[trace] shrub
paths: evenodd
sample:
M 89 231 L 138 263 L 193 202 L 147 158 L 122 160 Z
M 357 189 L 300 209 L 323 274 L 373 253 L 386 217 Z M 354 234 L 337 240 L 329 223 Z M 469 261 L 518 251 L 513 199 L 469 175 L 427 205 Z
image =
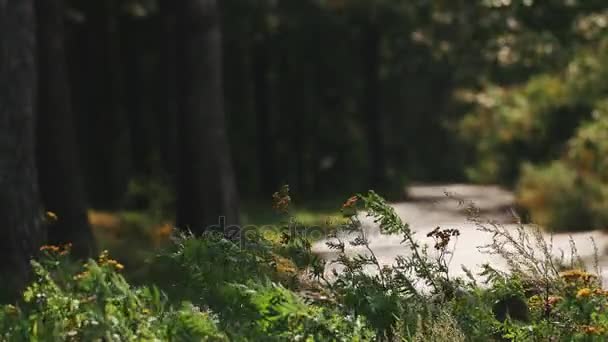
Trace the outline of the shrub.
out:
M 186 304 L 177 310 L 167 305 L 166 298 L 154 287 L 144 287 L 136 288 L 129 285 L 119 272 L 122 266 L 105 253 L 101 255 L 98 262 L 91 260 L 82 267 L 77 267 L 66 259 L 66 249 L 49 246 L 46 250 L 47 255 L 39 262 L 32 262 L 36 280 L 24 291 L 23 299 L 17 306 L 9 305 L 0 309 L 0 339 L 8 341 L 137 341 L 141 340 L 208 341 L 219 341 L 226 340 L 225 335 L 218 330 L 212 315 Z
M 250 232 L 242 235 L 240 244 L 225 239 L 217 234 L 207 234 L 200 238 L 187 235 L 176 237 L 174 250 L 162 256 L 159 261 L 163 263 L 162 269 L 171 271 L 170 281 L 164 285 L 171 297 L 178 300 L 190 300 L 199 305 L 208 307 L 220 317 L 220 325 L 232 339 L 242 338 L 257 340 L 314 340 L 333 341 L 370 340 L 371 336 L 362 318 L 345 317 L 338 311 L 331 308 L 307 304 L 300 296 L 277 282 L 283 280 L 277 262 L 281 258 L 274 254 L 272 245 L 254 232 Z
M 481 250 L 505 258 L 508 267 L 502 271 L 485 264 L 482 274 L 476 275 L 465 269 L 467 278 L 454 277 L 450 272 L 450 260 L 459 231 L 437 228 L 426 235 L 433 240 L 431 247 L 420 243 L 411 229 L 380 196 L 373 192 L 349 198 L 343 207 L 343 213 L 350 223 L 328 245 L 338 251 L 337 262 L 342 268 L 330 276 L 325 273 L 324 263 L 317 259 L 310 259 L 309 272 L 319 283 L 296 283 L 283 280 L 278 264 L 277 247 L 254 232 L 241 235 L 240 244 L 211 233 L 203 236 L 179 235 L 174 240 L 174 246 L 155 260 L 161 287 L 168 295 L 152 286 L 134 287 L 120 274 L 124 266 L 105 253 L 83 265 L 69 261 L 69 247 L 44 246 L 41 260 L 32 262 L 35 277 L 18 304 L 0 307 L 0 341 L 142 341 L 428 341 L 602 341 L 608 339 L 608 292 L 602 289 L 600 277 L 585 270 L 573 244 L 569 258 L 553 256 L 550 242 L 545 241 L 541 231 L 520 225 L 514 229 L 481 220 L 474 207 L 469 207 L 471 221 L 478 226 L 480 233 L 491 234 L 494 240 Z M 382 266 L 371 248 L 360 217 L 363 213 L 373 219 L 383 234 L 398 234 L 402 236 L 403 255 L 391 266 Z M 366 253 L 354 255 L 345 250 L 347 244 L 363 247 Z M 309 252 L 309 244 L 294 244 L 301 247 L 303 255 Z M 317 292 L 304 296 L 304 289 Z
M 532 221 L 540 225 L 556 231 L 563 231 L 584 230 L 604 228 L 608 225 L 608 185 L 601 182 L 595 177 L 584 177 L 562 162 L 555 162 L 545 167 L 538 167 L 530 165 L 524 165 L 521 179 L 518 184 L 517 196 L 518 203 L 529 211 Z

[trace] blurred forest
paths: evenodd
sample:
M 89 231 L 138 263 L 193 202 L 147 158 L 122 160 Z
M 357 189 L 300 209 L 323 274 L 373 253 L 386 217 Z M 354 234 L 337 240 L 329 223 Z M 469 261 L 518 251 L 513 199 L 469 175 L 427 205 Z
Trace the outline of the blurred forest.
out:
M 180 226 L 199 231 L 225 217 L 227 225 L 241 222 L 243 208 L 267 199 L 281 184 L 290 184 L 294 196 L 314 202 L 372 188 L 396 198 L 403 197 L 405 184 L 416 182 L 464 182 L 497 183 L 517 190 L 519 205 L 534 221 L 555 229 L 605 228 L 608 224 L 608 32 L 608 3 L 604 0 L 164 0 L 7 0 L 0 3 L 0 214 L 6 225 L 0 232 L 0 255 L 9 261 L 0 265 L 0 272 L 26 272 L 27 260 L 43 242 L 74 243 L 76 255 L 88 255 L 96 249 L 86 210 L 154 210 Z

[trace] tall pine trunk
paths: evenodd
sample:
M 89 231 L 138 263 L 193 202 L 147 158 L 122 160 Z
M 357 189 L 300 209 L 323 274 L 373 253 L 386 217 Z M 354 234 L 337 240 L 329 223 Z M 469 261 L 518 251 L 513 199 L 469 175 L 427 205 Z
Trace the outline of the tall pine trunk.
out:
M 217 0 L 182 0 L 177 3 L 180 28 L 179 34 L 180 42 L 179 60 L 180 112 L 178 120 L 179 141 L 178 146 L 180 155 L 178 179 L 177 218 L 178 226 L 200 233 L 213 225 L 224 222 L 228 225 L 239 224 L 238 199 L 229 145 L 227 136 L 223 101 L 222 62 L 222 38 L 220 26 L 220 16 Z
M 175 183 L 177 156 L 177 122 L 176 118 L 178 113 L 177 76 L 177 53 L 176 34 L 177 20 L 175 10 L 175 4 L 174 0 L 160 0 L 161 39 L 159 44 L 160 56 L 161 60 L 160 65 L 160 71 L 162 83 L 163 101 L 163 108 L 159 112 L 158 125 L 163 128 L 163 138 L 160 144 L 160 152 L 164 170 Z
M 86 87 L 86 100 L 83 104 L 82 113 L 87 115 L 84 124 L 87 133 L 85 137 L 88 144 L 85 163 L 88 173 L 88 191 L 94 206 L 113 209 L 121 207 L 132 171 L 128 118 L 125 114 L 123 80 L 121 70 L 120 36 L 118 14 L 120 1 L 116 0 L 84 1 L 86 18 L 84 37 L 81 48 L 85 50 L 86 66 L 81 76 L 80 86 Z
M 379 77 L 380 65 L 380 37 L 379 25 L 371 18 L 364 33 L 363 49 L 364 63 L 364 79 L 365 83 L 364 88 L 363 109 L 364 111 L 367 136 L 369 163 L 369 178 L 370 186 L 377 189 L 382 190 L 387 186 L 387 170 L 383 135 L 382 131 L 383 117 L 380 107 L 380 81 Z
M 42 228 L 37 175 L 35 160 L 35 140 L 34 136 L 35 124 L 36 72 L 35 55 L 36 49 L 34 0 L 1 0 L 0 5 L 0 190 L 0 215 L 2 222 L 0 229 L 0 286 L 14 289 L 23 286 L 27 278 L 29 267 L 29 260 L 45 240 L 44 228 Z
M 37 157 L 41 198 L 46 210 L 54 212 L 58 217 L 56 221 L 49 224 L 49 242 L 55 244 L 72 243 L 74 256 L 83 257 L 91 257 L 95 251 L 94 238 L 87 218 L 84 189 L 77 155 L 71 98 L 67 76 L 64 28 L 64 0 L 36 0 L 36 7 L 38 30 L 38 63 L 39 71 L 37 121 Z
M 263 31 L 259 36 L 254 38 L 252 49 L 252 68 L 254 92 L 254 101 L 256 118 L 258 165 L 259 178 L 261 186 L 262 193 L 266 195 L 272 194 L 277 188 L 277 181 L 275 171 L 275 167 L 274 144 L 272 140 L 272 135 L 270 115 L 270 82 L 269 78 L 270 64 L 269 47 L 267 34 Z

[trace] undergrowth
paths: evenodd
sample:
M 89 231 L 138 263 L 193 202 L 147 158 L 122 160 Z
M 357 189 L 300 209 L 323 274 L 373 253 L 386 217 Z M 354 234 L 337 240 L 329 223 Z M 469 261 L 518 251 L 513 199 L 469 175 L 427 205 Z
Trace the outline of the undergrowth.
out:
M 284 218 L 276 233 L 278 241 L 265 239 L 263 232 L 254 229 L 242 231 L 238 239 L 227 239 L 220 234 L 209 232 L 201 236 L 175 232 L 171 244 L 151 260 L 146 286 L 132 286 L 122 275 L 124 267 L 106 252 L 82 265 L 69 259 L 69 246 L 43 246 L 40 259 L 32 262 L 34 277 L 18 302 L 0 308 L 0 341 L 224 341 L 495 341 L 602 341 L 608 338 L 608 293 L 603 290 L 598 270 L 587 271 L 572 242 L 571 250 L 555 256 L 552 244 L 536 228 L 520 225 L 513 229 L 482 220 L 473 206 L 469 206 L 470 217 L 481 233 L 493 235 L 492 243 L 481 247 L 485 252 L 502 256 L 507 267 L 484 266 L 480 275 L 465 269 L 466 277 L 455 277 L 451 263 L 459 230 L 438 228 L 430 232 L 431 245 L 422 244 L 413 231 L 378 194 L 371 192 L 349 198 L 341 209 L 346 223 L 330 235 L 328 246 L 338 254 L 334 260 L 326 261 L 314 255 L 305 229 L 289 215 L 290 199 L 287 187 L 274 195 L 274 207 Z M 371 247 L 363 218 L 367 214 L 384 233 L 401 235 L 403 252 L 392 265 L 381 264 Z M 360 253 L 350 253 L 350 246 L 359 247 Z

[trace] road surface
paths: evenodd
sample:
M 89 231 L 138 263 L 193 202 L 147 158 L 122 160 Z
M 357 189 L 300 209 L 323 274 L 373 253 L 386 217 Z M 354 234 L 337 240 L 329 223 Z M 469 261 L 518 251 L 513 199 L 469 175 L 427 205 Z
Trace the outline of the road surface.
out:
M 413 186 L 409 188 L 409 201 L 392 204 L 397 213 L 416 233 L 416 237 L 422 242 L 432 246 L 433 241 L 425 235 L 437 227 L 459 229 L 461 234 L 457 241 L 450 267 L 452 275 L 463 275 L 461 264 L 476 273 L 481 270 L 480 265 L 487 262 L 495 267 L 502 268 L 506 265 L 501 258 L 483 253 L 477 247 L 488 244 L 491 240 L 491 235 L 479 231 L 477 226 L 468 219 L 463 206 L 454 198 L 459 198 L 471 201 L 480 209 L 483 219 L 499 222 L 509 229 L 516 230 L 516 223 L 511 210 L 514 203 L 514 194 L 496 186 L 483 186 L 451 184 L 453 185 Z M 580 256 L 591 264 L 593 259 L 594 249 L 590 237 L 594 238 L 600 253 L 600 267 L 605 286 L 608 282 L 608 256 L 605 255 L 608 247 L 608 235 L 600 231 L 553 235 L 553 249 L 556 256 L 560 249 L 569 253 L 570 235 L 575 242 Z M 408 249 L 400 244 L 401 237 L 380 234 L 377 225 L 362 215 L 362 222 L 370 241 L 372 250 L 382 265 L 392 265 L 397 255 L 408 255 Z M 326 239 L 313 244 L 313 251 L 329 261 L 337 255 L 326 246 Z M 366 253 L 362 247 L 347 247 L 348 254 Z M 337 266 L 328 266 L 328 272 Z M 550 234 L 544 234 L 546 239 L 550 238 Z

